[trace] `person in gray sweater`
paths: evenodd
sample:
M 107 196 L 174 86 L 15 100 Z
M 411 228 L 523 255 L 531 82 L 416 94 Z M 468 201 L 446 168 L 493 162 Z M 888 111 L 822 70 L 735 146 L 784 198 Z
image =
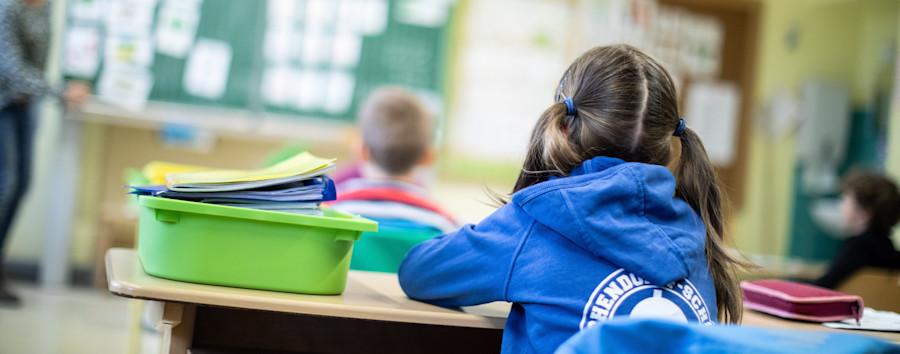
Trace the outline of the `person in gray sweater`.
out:
M 9 289 L 4 278 L 3 266 L 4 250 L 12 223 L 29 183 L 31 171 L 34 134 L 36 126 L 36 111 L 39 101 L 46 96 L 55 96 L 65 101 L 68 108 L 77 108 L 86 101 L 90 94 L 90 87 L 82 82 L 70 82 L 65 89 L 55 88 L 48 84 L 44 77 L 50 35 L 49 4 L 42 0 L 0 0 L 0 306 L 17 306 L 21 302 Z

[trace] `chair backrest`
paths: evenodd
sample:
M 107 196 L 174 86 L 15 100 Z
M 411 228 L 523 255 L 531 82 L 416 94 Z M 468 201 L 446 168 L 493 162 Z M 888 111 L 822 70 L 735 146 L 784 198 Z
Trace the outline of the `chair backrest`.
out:
M 350 267 L 351 269 L 394 273 L 398 271 L 400 265 L 407 252 L 415 245 L 440 234 L 440 230 L 411 222 L 398 220 L 376 220 L 379 224 L 379 232 L 364 232 L 359 241 L 355 242 Z
M 842 282 L 836 290 L 844 293 L 856 295 L 862 297 L 866 307 L 870 307 L 877 310 L 900 312 L 900 270 L 891 269 L 873 268 L 870 267 L 861 269 Z

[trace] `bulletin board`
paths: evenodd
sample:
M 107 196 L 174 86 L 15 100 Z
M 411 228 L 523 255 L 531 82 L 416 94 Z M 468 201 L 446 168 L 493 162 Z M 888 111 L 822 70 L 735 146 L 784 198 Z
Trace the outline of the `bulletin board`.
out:
M 374 88 L 387 84 L 405 85 L 439 106 L 442 102 L 451 23 L 455 5 L 453 1 L 375 0 L 204 0 L 73 0 L 68 3 L 63 72 L 68 77 L 92 81 L 100 99 L 128 110 L 139 111 L 149 102 L 165 102 L 243 110 L 258 114 L 273 113 L 296 117 L 310 117 L 346 121 L 352 120 L 359 105 Z M 191 64 L 192 57 L 202 50 L 205 46 L 204 59 Z M 354 21 L 368 21 L 367 28 L 353 30 Z M 116 25 L 115 16 L 126 19 L 124 24 Z M 344 49 L 338 59 L 338 46 Z
M 740 209 L 744 199 L 744 182 L 746 171 L 749 135 L 752 120 L 751 116 L 756 68 L 755 56 L 761 13 L 761 4 L 754 0 L 745 0 L 724 2 L 713 0 L 659 0 L 660 4 L 682 8 L 696 14 L 717 18 L 723 27 L 723 34 L 721 52 L 721 62 L 716 79 L 734 83 L 739 90 L 741 103 L 738 112 L 734 151 L 734 162 L 727 166 L 718 166 L 717 170 L 719 178 L 723 184 L 732 209 Z M 687 86 L 692 84 L 688 79 Z M 728 209 L 729 214 L 734 210 Z
M 762 5 L 759 0 L 618 0 L 598 1 L 582 0 L 580 10 L 587 15 L 583 31 L 591 46 L 601 44 L 628 43 L 644 49 L 657 58 L 667 68 L 679 94 L 680 113 L 686 123 L 702 140 L 709 159 L 716 166 L 717 174 L 730 203 L 725 209 L 726 217 L 743 206 L 748 144 L 751 128 L 756 59 L 756 49 Z

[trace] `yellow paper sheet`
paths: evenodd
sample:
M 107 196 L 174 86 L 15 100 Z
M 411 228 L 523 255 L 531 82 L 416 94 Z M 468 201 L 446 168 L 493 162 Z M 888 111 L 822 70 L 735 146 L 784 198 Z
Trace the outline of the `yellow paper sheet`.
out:
M 258 181 L 279 178 L 307 173 L 333 165 L 336 159 L 319 158 L 307 152 L 304 152 L 270 167 L 253 170 L 213 170 L 170 174 L 166 176 L 166 181 L 169 186 L 182 183 L 230 183 Z
M 145 178 L 152 184 L 162 184 L 166 183 L 166 175 L 178 173 L 182 173 L 191 172 L 211 170 L 213 168 L 199 166 L 182 164 L 160 161 L 151 161 L 143 167 L 142 172 Z

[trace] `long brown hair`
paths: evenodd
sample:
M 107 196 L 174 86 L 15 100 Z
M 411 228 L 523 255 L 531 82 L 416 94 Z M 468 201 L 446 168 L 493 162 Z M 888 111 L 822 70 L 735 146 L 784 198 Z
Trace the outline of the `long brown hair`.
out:
M 567 70 L 557 91 L 557 102 L 544 111 L 533 130 L 527 154 L 513 192 L 546 180 L 552 176 L 565 176 L 582 162 L 596 156 L 609 156 L 628 161 L 668 166 L 672 159 L 672 136 L 680 121 L 675 87 L 667 71 L 652 57 L 636 48 L 625 44 L 593 48 L 579 57 Z M 720 321 L 740 323 L 742 311 L 742 298 L 735 272 L 736 265 L 743 264 L 726 251 L 722 210 L 723 198 L 714 169 L 697 134 L 688 127 L 680 136 L 681 152 L 676 165 L 672 167 L 677 181 L 675 196 L 686 201 L 701 218 L 706 226 L 706 256 L 715 286 Z M 563 98 L 571 98 L 577 110 L 576 114 L 569 116 Z

